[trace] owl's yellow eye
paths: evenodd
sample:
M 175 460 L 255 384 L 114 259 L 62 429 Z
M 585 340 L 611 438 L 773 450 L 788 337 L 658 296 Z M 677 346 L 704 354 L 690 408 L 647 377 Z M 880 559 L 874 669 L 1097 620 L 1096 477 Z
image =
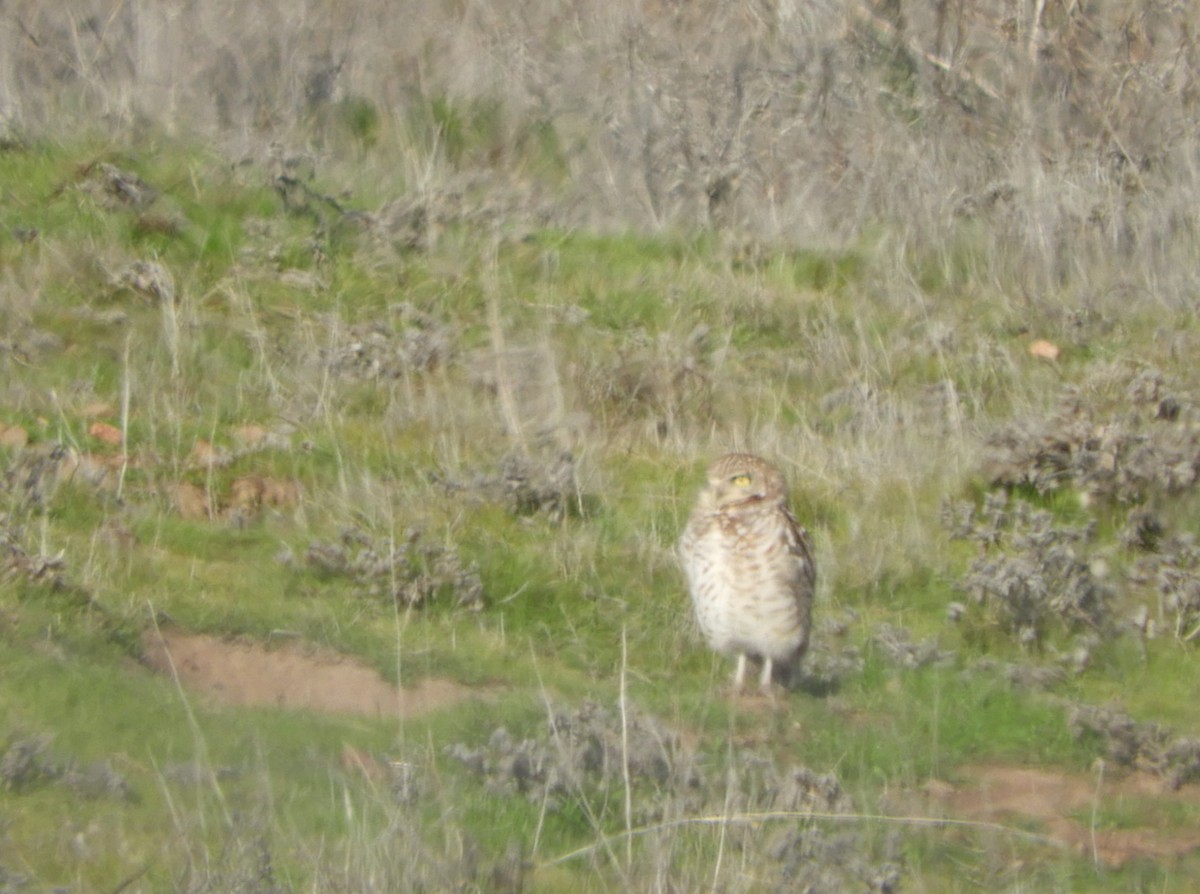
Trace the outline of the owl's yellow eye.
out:
M 740 474 L 731 478 L 731 483 L 737 486 L 742 487 L 747 486 L 751 481 L 751 477 L 746 474 Z

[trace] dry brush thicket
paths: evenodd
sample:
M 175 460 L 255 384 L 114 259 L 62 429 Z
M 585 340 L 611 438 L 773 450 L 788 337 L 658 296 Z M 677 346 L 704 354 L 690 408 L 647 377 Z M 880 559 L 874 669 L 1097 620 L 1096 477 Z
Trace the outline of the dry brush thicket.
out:
M 476 569 L 465 565 L 453 549 L 422 541 L 422 532 L 414 527 L 406 532 L 402 542 L 380 541 L 361 529 L 345 529 L 338 542 L 313 541 L 304 554 L 304 565 L 320 574 L 350 578 L 356 583 L 356 592 L 372 598 L 385 597 L 385 603 L 409 607 L 419 607 L 439 597 L 458 606 L 473 610 L 481 610 L 484 602 L 483 585 Z M 285 562 L 294 563 L 294 558 L 287 554 Z
M 1121 630 L 1152 636 L 1168 631 L 1185 644 L 1200 636 L 1200 568 L 1195 540 L 1189 524 L 1200 473 L 1200 426 L 1195 395 L 1155 367 L 1117 363 L 1097 363 L 1081 385 L 1066 387 L 1058 405 L 1042 417 L 1026 416 L 999 428 L 986 440 L 983 470 L 995 490 L 978 505 L 946 505 L 944 522 L 952 537 L 976 541 L 980 552 L 961 584 L 971 601 L 991 611 L 995 619 L 1026 644 L 1039 643 L 1049 624 L 1064 630 L 1110 636 Z M 1084 524 L 1069 524 L 1026 499 L 1064 492 L 1080 501 Z M 1116 524 L 1116 544 L 1095 535 L 1098 524 Z
M 728 846 L 734 861 L 745 864 L 754 878 L 779 890 L 893 892 L 900 890 L 901 868 L 887 853 L 851 822 L 823 824 L 820 820 L 853 817 L 854 801 L 834 773 L 818 773 L 807 767 L 783 763 L 763 749 L 739 748 L 728 767 L 683 742 L 680 734 L 658 719 L 630 706 L 618 711 L 588 701 L 576 710 L 552 708 L 542 731 L 521 740 L 500 726 L 480 748 L 454 743 L 445 752 L 479 778 L 496 796 L 524 798 L 550 812 L 581 810 L 599 828 L 629 790 L 623 835 L 585 849 L 574 857 L 618 861 L 628 843 L 623 836 L 638 839 L 639 859 L 655 867 L 638 871 L 669 875 L 679 884 L 699 884 L 678 861 L 689 850 L 688 826 L 730 822 Z
M 272 140 L 320 156 L 340 129 L 366 145 L 391 129 L 403 135 L 381 168 L 408 196 L 399 210 L 419 239 L 457 204 L 494 205 L 510 220 L 521 207 L 553 218 L 634 225 L 711 225 L 791 240 L 849 239 L 874 221 L 903 222 L 928 248 L 972 218 L 987 222 L 997 260 L 1034 293 L 1085 272 L 1103 254 L 1162 263 L 1194 227 L 1199 49 L 1190 5 L 1162 0 L 1078 4 L 1057 0 L 902 0 L 703 2 L 414 3 L 400 17 L 382 0 L 338 4 L 293 0 L 250 5 L 228 2 L 175 7 L 90 0 L 65 8 L 39 0 L 21 0 L 4 11 L 0 106 L 8 135 L 45 128 L 71 115 L 117 127 L 199 128 L 236 151 L 264 156 Z

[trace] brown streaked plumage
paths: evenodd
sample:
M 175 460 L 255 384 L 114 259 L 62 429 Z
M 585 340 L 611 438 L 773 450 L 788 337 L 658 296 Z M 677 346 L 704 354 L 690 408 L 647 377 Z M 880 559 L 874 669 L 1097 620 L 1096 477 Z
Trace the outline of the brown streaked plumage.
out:
M 808 645 L 816 577 L 809 537 L 787 508 L 786 484 L 782 472 L 766 461 L 749 453 L 730 453 L 715 460 L 708 468 L 707 481 L 679 542 L 679 553 L 699 626 L 710 646 L 719 653 L 738 657 L 733 689 L 741 691 L 749 659 L 762 661 L 760 688 L 769 691 L 775 667 L 789 668 L 801 659 Z

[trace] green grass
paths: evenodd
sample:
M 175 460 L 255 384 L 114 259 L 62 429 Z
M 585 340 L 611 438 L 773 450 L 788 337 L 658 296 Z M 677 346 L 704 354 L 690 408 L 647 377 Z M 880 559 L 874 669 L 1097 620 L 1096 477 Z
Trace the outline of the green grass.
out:
M 487 867 L 513 842 L 538 849 L 534 863 L 616 836 L 615 851 L 534 870 L 531 891 L 612 890 L 647 879 L 663 861 L 699 886 L 711 886 L 717 830 L 653 831 L 631 845 L 635 866 L 623 866 L 624 788 L 574 789 L 549 813 L 534 799 L 496 794 L 443 751 L 455 742 L 481 747 L 500 725 L 519 739 L 543 734 L 546 704 L 617 706 L 621 691 L 679 733 L 713 780 L 747 752 L 837 775 L 865 814 L 889 792 L 912 791 L 965 765 L 998 762 L 1081 771 L 1103 752 L 1101 742 L 1071 738 L 1059 698 L 1120 704 L 1135 717 L 1194 735 L 1195 648 L 1164 636 L 1144 648 L 1125 633 L 1094 649 L 1090 666 L 1049 693 L 1021 690 L 979 659 L 1054 664 L 1074 631 L 1027 650 L 1001 631 L 949 625 L 945 610 L 978 547 L 950 541 L 938 518 L 943 500 L 983 499 L 978 444 L 1000 424 L 1051 405 L 1062 382 L 1086 386 L 1098 364 L 1146 356 L 1150 312 L 1141 307 L 1055 367 L 1028 359 L 1010 307 L 981 276 L 988 244 L 972 232 L 910 272 L 921 300 L 879 286 L 889 263 L 870 241 L 844 253 L 778 249 L 750 263 L 729 260 L 712 237 L 542 230 L 497 248 L 467 226 L 451 227 L 429 251 L 377 252 L 352 232 L 325 239 L 307 218 L 287 215 L 260 178 L 165 139 L 136 151 L 104 145 L 37 145 L 0 152 L 0 228 L 38 227 L 34 242 L 0 239 L 0 304 L 19 344 L 42 332 L 56 338 L 27 357 L 0 353 L 0 424 L 25 426 L 35 444 L 58 439 L 81 454 L 116 455 L 89 434 L 88 404 L 108 404 L 102 421 L 125 426 L 130 459 L 121 492 L 76 481 L 53 488 L 40 509 L 6 478 L 4 527 L 28 554 L 64 557 L 65 589 L 0 570 L 0 743 L 44 734 L 61 762 L 110 762 L 129 783 L 130 799 L 90 798 L 56 781 L 0 789 L 0 867 L 18 867 L 41 884 L 110 891 L 144 870 L 136 885 L 159 891 L 211 873 L 255 872 L 256 841 L 269 851 L 277 878 L 317 890 L 343 867 L 350 885 L 391 861 L 446 887 L 472 858 Z M 694 632 L 672 548 L 709 458 L 732 447 L 777 458 L 794 484 L 792 506 L 814 533 L 822 563 L 816 649 L 856 648 L 862 660 L 824 692 L 801 689 L 764 708 L 724 697 L 731 662 L 709 654 Z M 282 634 L 360 658 L 387 678 L 447 677 L 489 696 L 404 722 L 219 706 L 138 665 L 141 633 L 158 617 L 198 632 L 268 641 Z M 995 833 L 896 827 L 905 872 L 916 890 L 972 890 L 969 884 L 1079 890 L 1176 890 L 1193 866 L 1133 866 L 1107 876 L 1075 857 Z M 475 613 L 445 599 L 409 612 L 350 573 L 321 572 L 303 559 L 311 543 L 335 544 L 353 527 L 379 548 L 419 528 L 421 540 L 478 572 L 487 604 Z M 555 138 L 535 128 L 508 147 L 493 109 L 442 102 L 424 111 L 457 164 L 498 146 L 554 168 Z M 505 456 L 524 449 L 543 470 L 568 448 L 579 464 L 566 515 L 510 512 L 498 483 Z M 295 481 L 302 499 L 238 523 L 179 517 L 169 494 L 182 481 L 227 500 L 245 475 Z M 152 210 L 180 220 L 171 232 L 147 232 L 131 210 L 103 208 L 77 186 L 96 159 L 133 171 L 164 193 Z M 1063 491 L 1017 493 L 1068 526 L 1097 522 L 1097 549 L 1121 572 L 1135 562 L 1116 542 L 1128 510 Z M 426 785 L 417 807 L 405 807 L 341 762 L 344 746 L 415 763 Z M 898 668 L 870 638 L 886 622 L 956 653 L 937 666 Z M 174 312 L 112 283 L 130 262 L 161 262 L 177 285 Z M 393 310 L 404 302 L 427 314 L 447 339 L 447 355 L 426 367 L 403 367 L 402 349 L 424 326 Z M 329 363 L 381 333 L 390 373 L 352 373 Z M 344 130 L 365 151 L 384 136 L 363 104 L 346 104 Z M 1183 529 L 1196 519 L 1195 495 L 1165 499 L 1162 517 Z M 496 375 L 499 344 L 549 365 Z M 237 771 L 184 786 L 167 771 L 183 763 Z M 250 423 L 275 431 L 278 442 L 241 451 L 235 430 Z M 1141 804 L 1102 813 L 1104 827 L 1139 827 Z M 211 469 L 196 459 L 199 440 L 239 455 Z M 1123 385 L 1093 387 L 1101 406 L 1121 408 Z M 1196 817 L 1182 807 L 1161 819 L 1167 829 L 1189 828 Z M 953 418 L 937 409 L 947 381 L 961 401 Z M 313 289 L 281 275 L 299 269 L 321 278 Z M 0 447 L 4 467 L 22 469 L 20 452 Z M 1195 370 L 1172 366 L 1185 395 Z M 661 794 L 636 787 L 639 810 Z M 862 838 L 882 854 L 884 830 Z M 712 810 L 699 802 L 663 811 Z

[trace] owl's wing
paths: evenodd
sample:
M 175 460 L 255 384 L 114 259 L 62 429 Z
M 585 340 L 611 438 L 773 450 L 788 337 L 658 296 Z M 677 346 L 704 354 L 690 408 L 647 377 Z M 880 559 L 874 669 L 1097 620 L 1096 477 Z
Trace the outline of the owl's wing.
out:
M 791 512 L 785 508 L 784 513 L 787 522 L 785 532 L 789 554 L 796 560 L 798 576 L 806 585 L 810 593 L 815 589 L 816 579 L 816 567 L 813 558 L 811 543 L 808 533 Z

